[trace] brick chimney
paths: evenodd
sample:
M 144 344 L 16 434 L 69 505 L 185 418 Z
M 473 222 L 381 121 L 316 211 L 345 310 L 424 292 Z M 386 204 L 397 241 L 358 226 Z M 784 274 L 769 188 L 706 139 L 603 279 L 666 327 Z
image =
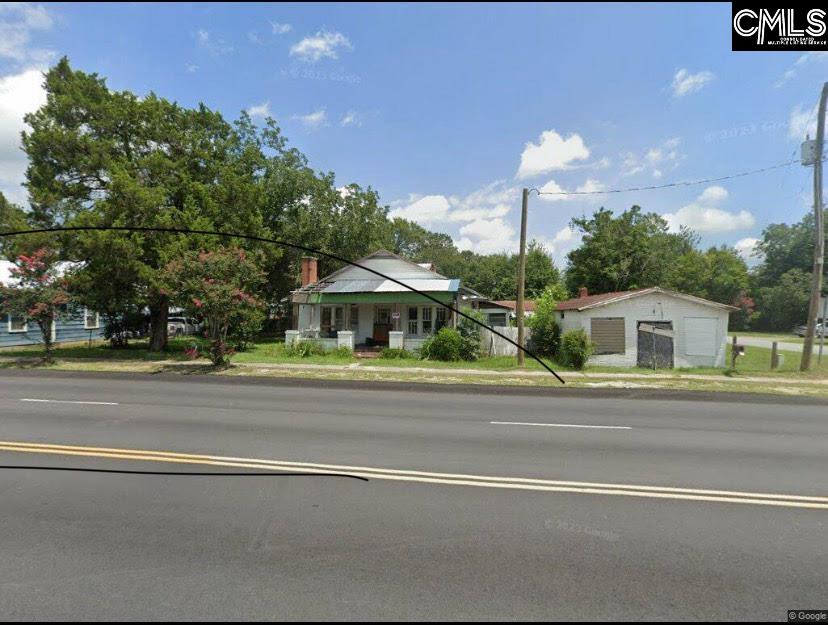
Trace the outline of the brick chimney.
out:
M 303 287 L 313 283 L 317 282 L 318 278 L 317 269 L 318 260 L 314 257 L 308 256 L 303 256 L 301 259 L 301 274 L 300 272 L 301 286 Z
M 579 288 L 578 297 L 580 298 L 584 298 L 588 296 L 589 295 L 587 287 L 581 287 Z

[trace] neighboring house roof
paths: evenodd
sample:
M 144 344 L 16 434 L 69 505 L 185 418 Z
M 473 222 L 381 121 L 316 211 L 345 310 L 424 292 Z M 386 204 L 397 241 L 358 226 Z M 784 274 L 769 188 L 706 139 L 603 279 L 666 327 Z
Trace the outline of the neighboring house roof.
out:
M 507 308 L 511 310 L 516 310 L 517 306 L 516 300 L 491 300 L 489 301 L 497 306 L 504 308 Z M 534 312 L 535 308 L 535 300 L 524 300 L 524 312 Z
M 556 307 L 556 311 L 581 311 L 599 307 L 650 294 L 660 294 L 681 299 L 695 303 L 730 311 L 739 310 L 735 307 L 694 296 L 657 287 L 649 287 L 640 289 L 607 293 L 592 295 L 588 295 L 559 302 Z
M 403 258 L 386 250 L 379 250 L 354 262 L 389 276 L 419 291 L 436 292 L 457 292 L 460 287 L 460 280 L 447 278 L 430 268 L 431 264 L 418 264 Z M 347 265 L 337 271 L 293 292 L 297 294 L 308 293 L 367 293 L 410 292 L 409 288 L 393 281 L 385 279 L 361 267 Z

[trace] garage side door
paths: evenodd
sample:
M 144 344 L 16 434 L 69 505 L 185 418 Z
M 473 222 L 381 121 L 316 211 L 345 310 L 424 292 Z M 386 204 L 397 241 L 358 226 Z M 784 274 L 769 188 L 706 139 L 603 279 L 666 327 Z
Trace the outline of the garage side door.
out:
M 624 318 L 619 317 L 617 318 L 591 318 L 590 339 L 595 345 L 595 354 L 621 354 L 625 353 L 625 322 Z
M 718 349 L 718 319 L 714 317 L 684 317 L 685 335 L 685 354 L 695 356 L 716 356 Z

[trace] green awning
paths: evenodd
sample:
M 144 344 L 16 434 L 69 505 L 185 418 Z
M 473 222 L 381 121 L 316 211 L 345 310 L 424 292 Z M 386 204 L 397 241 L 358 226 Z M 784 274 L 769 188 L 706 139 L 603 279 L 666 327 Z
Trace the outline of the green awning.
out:
M 433 303 L 433 301 L 417 293 L 411 292 L 375 292 L 371 293 L 316 293 L 308 295 L 308 303 L 340 304 L 359 303 L 393 304 L 397 303 L 404 304 L 422 304 Z M 428 294 L 442 303 L 451 304 L 454 300 L 455 294 L 450 292 L 429 292 Z

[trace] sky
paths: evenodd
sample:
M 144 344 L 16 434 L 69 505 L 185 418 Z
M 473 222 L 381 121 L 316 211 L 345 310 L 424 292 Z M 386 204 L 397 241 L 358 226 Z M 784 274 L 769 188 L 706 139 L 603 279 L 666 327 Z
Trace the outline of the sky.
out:
M 233 120 L 245 109 L 259 122 L 271 115 L 316 170 L 336 172 L 337 184 L 356 183 L 376 189 L 391 212 L 452 236 L 459 247 L 485 253 L 517 250 L 522 187 L 550 191 L 598 191 L 715 178 L 795 160 L 807 131 L 814 135 L 818 94 L 828 75 L 828 53 L 730 52 L 731 4 L 340 4 L 41 4 L 7 3 L 0 5 L 0 189 L 13 201 L 26 205 L 19 136 L 24 114 L 43 104 L 42 72 L 64 54 L 76 68 L 105 76 L 110 88 L 144 94 L 151 91 L 189 107 L 202 102 Z M 755 242 L 768 223 L 797 221 L 812 207 L 811 170 L 798 164 L 722 182 L 650 191 L 568 196 L 530 194 L 528 236 L 544 243 L 560 263 L 579 240 L 569 221 L 603 207 L 620 212 L 635 204 L 663 215 L 674 230 L 685 224 L 698 232 L 703 245 L 733 245 L 749 258 Z

